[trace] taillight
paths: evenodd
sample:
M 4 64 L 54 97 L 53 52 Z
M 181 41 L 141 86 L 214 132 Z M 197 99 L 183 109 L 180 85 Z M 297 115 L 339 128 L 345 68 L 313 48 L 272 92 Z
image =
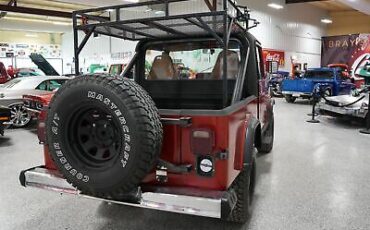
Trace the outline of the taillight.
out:
M 37 132 L 40 144 L 41 144 L 45 143 L 46 137 L 46 132 L 45 128 L 46 126 L 45 122 L 47 114 L 46 109 L 42 110 L 38 118 L 38 125 Z
M 208 129 L 194 129 L 191 133 L 191 148 L 193 153 L 197 155 L 208 155 L 212 153 L 213 148 L 215 144 L 214 132 L 212 130 Z
M 213 149 L 215 145 L 215 141 L 214 132 L 209 129 L 194 129 L 191 133 L 191 147 L 192 151 L 196 156 L 196 171 L 198 175 L 203 176 L 210 177 L 214 175 L 214 158 L 211 154 Z

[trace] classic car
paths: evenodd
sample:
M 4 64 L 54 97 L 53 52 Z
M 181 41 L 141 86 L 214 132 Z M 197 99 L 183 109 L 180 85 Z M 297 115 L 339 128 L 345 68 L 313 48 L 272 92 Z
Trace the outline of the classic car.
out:
M 269 79 L 269 92 L 270 96 L 274 97 L 278 96 L 282 96 L 281 85 L 281 84 L 283 80 L 288 78 L 289 76 L 289 72 L 279 71 L 276 73 L 270 74 Z
M 1 106 L 0 107 L 0 135 L 3 136 L 4 134 L 4 132 L 6 125 L 7 122 L 10 122 L 11 117 L 11 113 L 9 108 Z
M 31 120 L 32 116 L 25 108 L 23 104 L 22 98 L 24 94 L 33 94 L 45 91 L 53 91 L 57 89 L 66 81 L 71 78 L 61 77 L 40 76 L 39 77 L 16 78 L 0 86 L 0 105 L 6 106 L 11 109 L 11 119 L 13 127 L 23 127 L 27 125 Z
M 14 73 L 15 73 L 15 77 L 26 77 L 41 76 L 45 76 L 45 75 L 41 70 L 32 68 L 19 68 L 17 69 L 16 69 Z
M 33 115 L 37 117 L 40 113 L 43 108 L 47 106 L 50 102 L 55 93 L 56 92 L 47 92 L 41 91 L 36 93 L 23 95 L 23 102 L 26 109 Z
M 8 74 L 6 70 L 5 66 L 1 61 L 0 64 L 0 84 L 3 84 L 10 80 L 11 78 Z
M 343 76 L 348 78 L 352 80 L 350 81 L 355 84 L 356 88 L 360 89 L 365 83 L 365 79 L 362 77 L 354 75 L 347 64 L 343 64 L 337 63 L 335 64 L 329 64 L 328 67 L 331 68 L 338 68 L 340 72 L 341 71 L 342 71 Z
M 351 95 L 344 95 L 328 97 L 321 101 L 318 106 L 320 113 L 336 117 L 353 117 L 358 118 L 365 119 L 368 113 L 369 97 L 368 89 L 364 89 L 358 93 Z
M 282 85 L 282 92 L 287 102 L 292 103 L 299 97 L 307 99 L 311 99 L 313 95 L 313 92 L 316 87 L 319 87 L 322 92 L 327 96 L 333 96 L 349 94 L 354 87 L 354 85 L 347 77 L 343 76 L 342 71 L 337 68 L 315 68 L 313 69 L 308 69 L 302 76 L 295 79 L 289 79 L 283 80 Z

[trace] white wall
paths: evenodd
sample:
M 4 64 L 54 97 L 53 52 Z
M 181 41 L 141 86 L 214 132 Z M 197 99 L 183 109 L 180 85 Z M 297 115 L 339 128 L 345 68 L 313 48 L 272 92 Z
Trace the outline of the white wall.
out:
M 321 58 L 321 37 L 326 35 L 326 26 L 319 21 L 327 16 L 327 12 L 306 4 L 300 4 L 284 5 L 284 9 L 277 10 L 267 7 L 269 0 L 238 0 L 239 5 L 246 5 L 250 7 L 252 11 L 251 15 L 261 23 L 258 27 L 251 30 L 251 33 L 255 35 L 262 44 L 264 48 L 279 49 L 285 51 L 286 64 L 282 69 L 289 71 L 291 70 L 290 58 L 293 56 L 297 57 L 299 63 L 308 63 L 308 67 L 319 67 Z M 118 39 L 102 36 L 100 39 L 92 38 L 81 53 L 80 60 L 81 66 L 86 67 L 91 63 L 102 64 L 109 64 L 118 60 L 111 60 L 111 53 L 124 52 L 133 52 L 135 47 L 135 43 L 127 41 L 122 41 Z M 73 37 L 72 33 L 67 33 L 63 35 L 62 44 L 62 50 L 65 65 L 72 62 L 73 52 Z M 128 60 L 121 60 L 125 62 Z
M 119 39 L 109 37 L 105 36 L 101 36 L 97 38 L 91 37 L 82 51 L 80 55 L 80 67 L 83 68 L 83 72 L 87 72 L 87 68 L 92 64 L 100 64 L 108 66 L 115 63 L 128 63 L 130 58 L 111 58 L 111 55 L 115 53 L 127 52 L 131 52 L 133 56 L 136 45 L 136 42 L 126 41 Z M 74 58 L 74 50 L 73 46 L 74 42 L 73 37 L 73 32 L 69 33 L 62 34 L 62 56 L 64 60 L 64 67 L 65 73 L 71 73 L 71 70 L 74 69 L 73 56 Z M 84 34 L 80 32 L 79 40 L 82 41 Z
M 326 35 L 326 26 L 319 20 L 327 16 L 327 12 L 306 4 L 296 4 L 284 5 L 281 1 L 285 9 L 277 10 L 267 7 L 267 4 L 272 1 L 262 0 L 257 1 L 253 0 L 239 0 L 238 2 L 243 5 L 247 5 L 252 10 L 251 15 L 261 23 L 258 27 L 251 30 L 251 32 L 262 44 L 264 48 L 279 49 L 285 51 L 286 66 L 282 69 L 289 71 L 291 70 L 290 58 L 295 55 L 300 63 L 308 63 L 308 67 L 319 67 L 321 60 L 321 37 Z

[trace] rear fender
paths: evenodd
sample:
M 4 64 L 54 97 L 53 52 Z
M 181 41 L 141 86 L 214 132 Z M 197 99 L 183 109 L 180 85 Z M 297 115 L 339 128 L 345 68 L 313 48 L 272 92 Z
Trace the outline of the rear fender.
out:
M 239 127 L 238 132 L 238 136 L 242 138 L 237 139 L 236 143 L 236 147 L 234 163 L 234 170 L 242 170 L 246 166 L 248 167 L 252 165 L 253 162 L 254 148 L 261 145 L 261 126 L 259 120 L 254 117 L 250 116 L 244 123 L 244 124 Z

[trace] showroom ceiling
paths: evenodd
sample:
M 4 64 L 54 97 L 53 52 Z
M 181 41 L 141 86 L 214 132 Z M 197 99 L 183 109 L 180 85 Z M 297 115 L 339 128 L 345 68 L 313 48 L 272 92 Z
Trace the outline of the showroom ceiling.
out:
M 358 11 L 367 15 L 370 15 L 370 0 L 286 0 L 287 5 L 288 4 L 301 3 L 308 3 L 310 4 L 331 12 L 346 11 Z
M 331 12 L 336 11 L 349 11 L 354 9 L 338 1 L 316 1 L 311 3 L 309 4 L 311 4 L 318 7 Z

